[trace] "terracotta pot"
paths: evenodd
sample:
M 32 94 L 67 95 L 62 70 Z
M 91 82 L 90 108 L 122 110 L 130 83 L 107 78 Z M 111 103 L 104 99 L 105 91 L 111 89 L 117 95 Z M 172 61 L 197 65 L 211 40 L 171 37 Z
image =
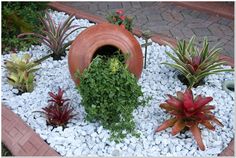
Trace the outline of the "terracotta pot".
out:
M 123 54 L 130 53 L 129 57 L 126 63 L 130 72 L 134 74 L 138 78 L 140 78 L 142 70 L 143 64 L 143 60 L 142 51 L 140 45 L 133 35 L 128 31 L 116 25 L 107 23 L 102 23 L 89 27 L 79 34 L 73 42 L 70 48 L 68 57 L 68 61 L 70 73 L 72 77 L 76 84 L 79 84 L 79 79 L 75 78 L 75 72 L 79 69 L 80 73 L 82 73 L 84 69 L 88 67 L 90 63 L 95 56 L 95 54 L 99 53 L 104 50 L 113 50 L 111 53 L 115 50 L 119 49 Z

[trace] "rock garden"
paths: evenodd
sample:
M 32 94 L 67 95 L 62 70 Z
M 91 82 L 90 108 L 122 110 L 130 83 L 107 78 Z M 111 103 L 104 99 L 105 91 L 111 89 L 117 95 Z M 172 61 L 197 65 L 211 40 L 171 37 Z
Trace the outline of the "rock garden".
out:
M 207 37 L 200 47 L 196 46 L 194 35 L 189 41 L 179 40 L 176 47 L 167 42 L 163 45 L 153 42 L 144 31 L 142 38 L 132 34 L 133 21 L 131 17 L 126 16 L 122 9 L 107 15 L 107 23 L 95 24 L 86 19 L 78 19 L 64 12 L 47 9 L 39 19 L 42 24 L 42 30 L 27 30 L 18 34 L 17 39 L 26 42 L 31 42 L 30 46 L 26 50 L 4 51 L 1 60 L 2 80 L 1 84 L 2 92 L 2 103 L 23 119 L 45 142 L 62 156 L 216 156 L 223 151 L 234 137 L 234 87 L 230 81 L 234 79 L 233 67 L 227 65 L 225 61 L 219 59 L 219 54 L 222 49 L 217 46 L 209 45 Z M 34 45 L 31 39 L 34 39 Z

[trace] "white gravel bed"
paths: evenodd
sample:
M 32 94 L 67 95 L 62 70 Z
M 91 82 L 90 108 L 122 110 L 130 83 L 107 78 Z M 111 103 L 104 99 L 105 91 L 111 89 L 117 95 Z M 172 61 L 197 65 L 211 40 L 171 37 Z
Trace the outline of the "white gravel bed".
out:
M 167 46 L 161 46 L 155 42 L 148 47 L 147 64 L 147 68 L 143 70 L 142 75 L 139 81 L 145 96 L 152 96 L 152 99 L 146 107 L 138 107 L 133 113 L 137 129 L 141 134 L 140 138 L 136 138 L 129 135 L 121 143 L 117 144 L 113 141 L 109 141 L 110 132 L 97 123 L 90 123 L 84 120 L 85 116 L 85 112 L 81 102 L 81 97 L 76 89 L 69 72 L 68 67 L 67 56 L 60 61 L 54 61 L 50 58 L 46 60 L 40 65 L 41 69 L 36 74 L 36 84 L 33 93 L 25 93 L 19 96 L 14 95 L 18 91 L 7 83 L 7 72 L 3 66 L 3 61 L 10 58 L 9 54 L 2 56 L 1 60 L 2 68 L 2 80 L 1 84 L 2 88 L 2 102 L 9 107 L 16 113 L 30 126 L 53 148 L 63 156 L 77 156 L 81 155 L 92 156 L 215 156 L 223 151 L 234 136 L 234 92 L 228 93 L 222 90 L 222 85 L 225 80 L 234 79 L 234 73 L 219 73 L 216 75 L 211 75 L 205 79 L 206 84 L 193 89 L 194 94 L 201 94 L 207 96 L 212 96 L 213 100 L 210 104 L 216 106 L 214 113 L 219 120 L 224 124 L 224 127 L 217 126 L 214 132 L 202 127 L 202 135 L 203 141 L 206 147 L 205 151 L 200 151 L 189 130 L 184 134 L 179 134 L 173 137 L 170 132 L 171 128 L 161 132 L 155 133 L 154 131 L 156 127 L 163 123 L 170 115 L 166 113 L 158 106 L 167 99 L 166 94 L 176 95 L 176 91 L 183 91 L 187 88 L 177 78 L 177 71 L 165 65 L 159 63 L 166 61 L 172 62 L 163 51 L 171 49 Z M 71 99 L 72 106 L 76 109 L 74 112 L 79 114 L 73 118 L 66 129 L 62 131 L 62 127 L 54 128 L 53 131 L 51 126 L 46 126 L 46 120 L 40 113 L 34 112 L 40 110 L 47 105 L 47 101 L 49 98 L 48 92 L 51 91 L 57 92 L 59 86 L 65 90 L 65 96 Z M 40 46 L 32 46 L 29 51 L 17 53 L 20 55 L 29 52 L 36 58 L 47 54 L 48 48 L 43 44 Z M 51 13 L 54 20 L 58 23 L 65 19 L 68 15 L 62 12 L 53 11 Z M 89 26 L 93 25 L 87 20 L 80 20 L 76 19 L 73 24 L 78 24 L 82 26 Z M 81 30 L 72 34 L 68 40 L 74 39 Z M 141 45 L 145 40 L 137 38 Z M 230 68 L 226 65 L 225 68 Z

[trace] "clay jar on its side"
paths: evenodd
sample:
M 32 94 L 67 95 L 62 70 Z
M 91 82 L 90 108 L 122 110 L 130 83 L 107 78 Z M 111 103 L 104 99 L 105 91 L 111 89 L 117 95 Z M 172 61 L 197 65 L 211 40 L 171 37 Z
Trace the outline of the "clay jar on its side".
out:
M 88 67 L 90 63 L 95 56 L 95 55 L 100 53 L 104 50 L 111 50 L 111 53 L 114 53 L 114 50 L 120 50 L 122 54 L 129 53 L 129 57 L 126 63 L 130 72 L 134 74 L 138 78 L 140 78 L 142 71 L 143 64 L 143 60 L 142 51 L 140 45 L 133 35 L 133 34 L 117 25 L 112 24 L 108 23 L 101 23 L 103 24 L 98 24 L 90 27 L 85 30 L 79 34 L 73 42 L 70 48 L 68 57 L 68 61 L 70 73 L 75 83 L 79 85 L 79 79 L 74 77 L 77 70 L 78 70 L 82 73 L 84 69 Z

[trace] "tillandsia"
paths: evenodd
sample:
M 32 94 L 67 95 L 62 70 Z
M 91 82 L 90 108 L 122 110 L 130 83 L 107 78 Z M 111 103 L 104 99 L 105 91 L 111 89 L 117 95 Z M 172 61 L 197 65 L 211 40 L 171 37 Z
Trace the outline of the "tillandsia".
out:
M 60 60 L 61 58 L 61 56 L 65 56 L 65 51 L 68 46 L 70 46 L 73 41 L 65 42 L 67 37 L 77 30 L 83 28 L 87 28 L 85 27 L 81 27 L 77 25 L 72 25 L 72 23 L 75 19 L 74 20 L 73 15 L 71 15 L 62 23 L 60 23 L 57 27 L 55 23 L 48 12 L 46 12 L 45 15 L 47 15 L 43 18 L 44 17 L 40 17 L 40 19 L 43 25 L 44 30 L 43 30 L 41 34 L 37 33 L 23 33 L 17 36 L 19 37 L 19 38 L 32 36 L 36 38 L 38 41 L 43 43 L 49 47 L 53 53 L 52 54 L 53 59 L 56 60 Z M 23 38 L 26 39 L 28 38 Z
M 106 18 L 110 23 L 118 25 L 123 28 L 126 29 L 131 32 L 132 31 L 133 23 L 133 18 L 124 15 L 124 11 L 121 9 L 117 10 L 115 11 L 117 12 L 113 12 L 108 15 L 107 16 Z
M 63 90 L 59 87 L 58 93 L 56 94 L 55 94 L 52 92 L 47 93 L 49 94 L 49 96 L 53 99 L 48 100 L 49 104 L 47 107 L 42 108 L 44 113 L 47 120 L 47 124 L 54 126 L 61 126 L 65 127 L 66 125 L 75 115 L 73 112 L 74 109 L 70 107 L 70 103 L 69 100 L 71 99 L 63 99 L 64 90 Z
M 34 72 L 35 72 L 40 68 L 36 67 L 43 61 L 49 57 L 51 56 L 49 55 L 45 56 L 38 60 L 32 61 L 30 61 L 31 57 L 31 55 L 27 53 L 28 54 L 24 54 L 21 58 L 16 55 L 18 54 L 12 54 L 11 59 L 12 60 L 6 60 L 5 63 L 5 67 L 8 71 L 8 73 L 9 73 L 7 78 L 9 83 L 11 85 L 19 90 L 19 94 L 26 92 L 32 92 L 34 87 Z
M 195 36 L 193 36 L 188 43 L 184 40 L 182 41 L 178 41 L 177 46 L 176 48 L 171 45 L 172 44 L 167 43 L 174 51 L 175 55 L 169 52 L 165 52 L 173 61 L 174 59 L 175 64 L 164 62 L 162 63 L 168 65 L 180 71 L 181 73 L 186 79 L 188 83 L 187 84 L 189 88 L 194 87 L 196 87 L 206 76 L 220 72 L 226 72 L 233 71 L 233 69 L 225 69 L 221 67 L 222 65 L 227 64 L 227 62 L 220 59 L 219 57 L 219 53 L 221 49 L 214 46 L 213 48 L 209 49 L 209 44 L 207 38 L 204 38 L 202 49 L 198 49 L 195 45 Z
M 205 150 L 205 147 L 202 140 L 200 128 L 198 126 L 200 123 L 210 130 L 215 130 L 215 127 L 210 123 L 214 122 L 219 125 L 223 127 L 223 124 L 215 117 L 211 111 L 216 107 L 211 105 L 207 105 L 207 104 L 214 99 L 211 97 L 203 97 L 199 95 L 195 98 L 193 97 L 192 90 L 190 89 L 186 89 L 185 93 L 181 92 L 177 92 L 177 97 L 170 95 L 168 95 L 169 99 L 167 99 L 165 103 L 160 104 L 160 107 L 164 109 L 171 114 L 172 117 L 166 121 L 156 129 L 156 133 L 157 132 L 164 130 L 169 127 L 172 127 L 172 132 L 171 130 L 172 135 L 175 135 L 187 128 L 191 131 L 198 145 L 201 150 Z

